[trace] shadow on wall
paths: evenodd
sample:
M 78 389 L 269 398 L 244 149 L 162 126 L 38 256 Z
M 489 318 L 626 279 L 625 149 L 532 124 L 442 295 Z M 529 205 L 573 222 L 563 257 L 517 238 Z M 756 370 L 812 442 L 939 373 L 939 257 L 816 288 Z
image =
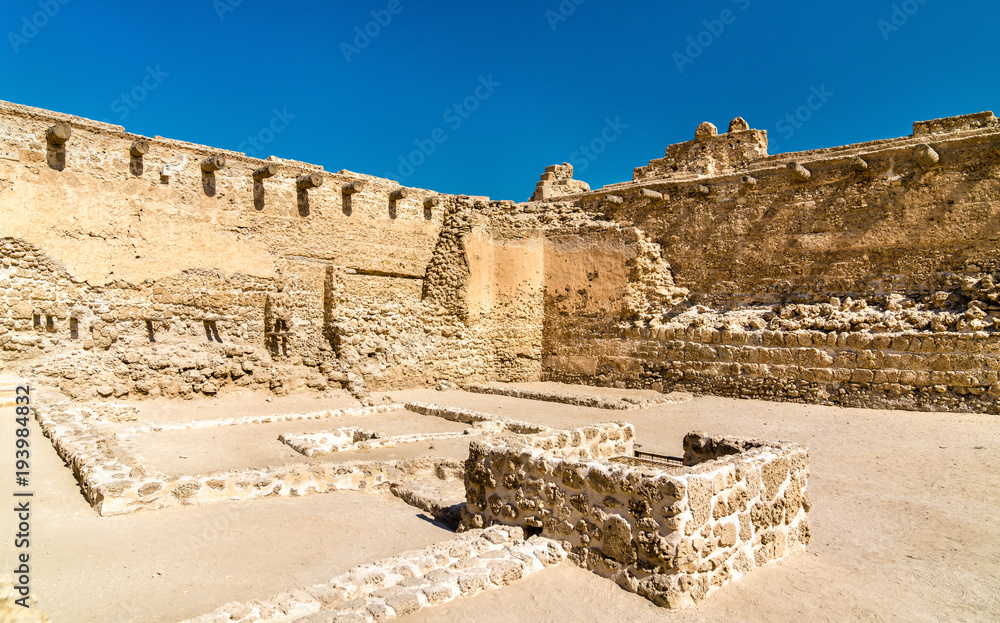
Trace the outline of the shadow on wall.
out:
M 253 183 L 253 198 L 254 208 L 258 211 L 262 211 L 264 208 L 264 188 L 263 183 L 259 178 L 255 177 Z
M 206 171 L 202 170 L 202 184 L 204 193 L 209 197 L 215 197 L 217 193 L 217 188 L 216 175 L 214 171 Z
M 300 187 L 297 191 L 297 204 L 299 215 L 303 217 L 309 216 L 311 212 L 309 198 L 307 190 Z
M 47 146 L 46 155 L 47 163 L 49 167 L 57 171 L 63 171 L 66 167 L 66 149 L 65 144 L 55 145 L 50 142 Z

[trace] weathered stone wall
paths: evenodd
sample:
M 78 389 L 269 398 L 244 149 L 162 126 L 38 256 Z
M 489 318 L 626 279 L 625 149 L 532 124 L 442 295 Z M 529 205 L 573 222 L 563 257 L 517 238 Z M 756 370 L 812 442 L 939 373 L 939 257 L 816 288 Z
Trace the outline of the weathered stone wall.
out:
M 635 181 L 651 179 L 689 179 L 700 176 L 717 174 L 743 168 L 751 162 L 767 156 L 768 139 L 766 131 L 752 130 L 742 118 L 732 120 L 727 134 L 719 135 L 716 127 L 708 122 L 702 123 L 695 132 L 695 140 L 668 146 L 664 158 L 651 161 L 648 166 L 636 168 L 633 175 Z
M 50 378 L 67 394 L 79 399 L 113 395 L 120 397 L 213 395 L 228 384 L 286 391 L 308 383 L 320 389 L 347 379 L 340 370 L 330 365 L 334 353 L 317 329 L 316 310 L 321 308 L 313 288 L 316 275 L 304 274 L 290 266 L 286 273 L 294 315 L 291 357 L 274 360 L 265 335 L 264 311 L 267 295 L 275 291 L 275 280 L 240 274 L 227 275 L 217 271 L 191 270 L 136 285 L 119 280 L 95 287 L 67 272 L 63 266 L 32 245 L 18 239 L 0 238 L 0 264 L 8 287 L 0 292 L 0 358 L 8 362 L 26 361 L 32 374 Z
M 550 380 L 655 389 L 660 391 L 683 390 L 720 395 L 866 407 L 997 413 L 1000 388 L 1000 338 L 997 333 L 918 330 L 879 332 L 849 328 L 845 330 L 752 328 L 744 324 L 664 326 L 657 328 L 616 328 L 597 323 L 564 333 L 545 376 Z M 726 316 L 705 314 L 716 321 Z
M 467 301 L 469 220 L 485 202 L 402 188 L 390 181 L 345 172 L 330 175 L 314 165 L 271 158 L 265 161 L 159 137 L 151 139 L 127 134 L 119 127 L 10 104 L 0 104 L 0 230 L 5 236 L 0 253 L 7 288 L 0 290 L 0 346 L 6 362 L 29 362 L 29 372 L 49 377 L 74 398 L 212 395 L 229 384 L 269 388 L 280 393 L 308 386 L 319 390 L 345 385 L 360 396 L 371 388 L 492 378 L 500 367 L 511 372 L 505 379 L 531 379 L 540 376 L 540 328 L 527 336 L 500 331 L 504 319 L 488 312 L 470 322 Z M 280 290 L 290 319 L 277 336 L 268 310 Z M 60 147 L 47 140 L 47 131 L 60 121 L 72 129 L 70 140 Z M 209 156 L 224 156 L 225 167 L 208 173 L 200 164 Z M 296 183 L 303 175 L 319 175 L 321 186 L 305 190 Z M 144 141 L 146 153 L 140 157 L 131 152 L 137 141 Z M 530 301 L 517 312 L 542 315 Z M 502 334 L 507 342 L 496 349 L 491 339 Z M 274 168 L 269 178 L 255 173 L 266 166 Z
M 388 388 L 443 380 L 469 382 L 498 378 L 504 380 L 537 380 L 541 375 L 541 330 L 540 281 L 541 245 L 537 240 L 498 238 L 490 232 L 488 215 L 493 204 L 463 195 L 448 206 L 440 234 L 423 281 L 421 302 L 386 303 L 378 296 L 351 297 L 341 276 L 327 278 L 337 292 L 328 298 L 328 332 L 336 348 L 337 358 L 351 369 L 357 371 L 371 387 Z
M 542 280 L 544 261 L 544 241 L 536 234 L 519 237 L 496 235 L 484 227 L 476 227 L 465 242 L 472 269 L 469 294 L 470 323 L 481 328 L 493 346 L 498 380 L 509 381 L 538 381 L 542 374 L 541 350 L 543 329 Z
M 693 302 L 722 308 L 750 304 L 825 302 L 830 296 L 872 299 L 894 293 L 914 298 L 928 297 L 941 290 L 977 289 L 984 298 L 996 292 L 995 281 L 983 282 L 1000 243 L 1000 229 L 996 225 L 1000 210 L 1000 126 L 994 118 L 984 127 L 760 158 L 688 180 L 655 179 L 617 185 L 575 197 L 581 201 L 603 204 L 609 217 L 644 230 L 661 248 L 679 286 L 691 289 Z M 913 149 L 929 144 L 939 156 L 936 165 L 922 164 Z M 811 175 L 800 181 L 787 165 L 800 163 Z M 637 194 L 640 188 L 655 190 L 664 196 L 658 200 Z M 608 194 L 621 197 L 621 205 L 605 201 Z
M 360 375 L 369 389 L 386 389 L 409 386 L 417 386 L 438 381 L 462 382 L 493 377 L 494 372 L 491 344 L 480 328 L 466 325 L 444 308 L 419 302 L 402 305 L 393 303 L 376 304 L 369 307 L 346 307 L 340 310 L 332 327 L 335 337 L 335 351 L 339 362 L 354 373 Z
M 1000 267 L 995 258 L 1000 248 L 1000 123 L 989 113 L 915 124 L 913 137 L 777 156 L 765 156 L 766 138 L 738 128 L 723 136 L 704 130 L 699 138 L 668 151 L 668 157 L 636 172 L 636 181 L 569 198 L 590 212 L 603 209 L 606 218 L 637 227 L 659 245 L 675 287 L 690 290 L 686 301 L 668 297 L 639 309 L 626 270 L 639 254 L 636 244 L 613 244 L 597 235 L 551 239 L 554 257 L 564 256 L 565 270 L 548 272 L 543 355 L 546 379 L 666 390 L 676 388 L 723 395 L 894 408 L 997 412 L 1000 322 Z M 601 308 L 587 299 L 592 292 L 600 292 Z
M 25 241 L 10 238 L 0 241 L 0 261 L 10 286 L 0 293 L 6 317 L 0 317 L 0 343 L 4 360 L 30 362 L 30 373 L 52 378 L 67 394 L 77 398 L 114 395 L 120 397 L 213 395 L 228 385 L 264 387 L 281 393 L 307 386 L 319 389 L 344 386 L 360 391 L 442 381 L 480 381 L 494 378 L 502 368 L 504 379 L 538 378 L 540 366 L 540 327 L 526 338 L 510 329 L 498 312 L 470 322 L 467 308 L 463 319 L 430 299 L 424 301 L 356 287 L 356 273 L 324 263 L 278 263 L 292 316 L 289 337 L 268 336 L 265 310 L 280 281 L 241 274 L 225 275 L 218 271 L 192 270 L 135 285 L 120 280 L 95 287 L 69 274 L 59 263 Z M 540 314 L 540 310 L 529 302 L 515 309 Z M 519 368 L 518 351 L 534 355 Z M 507 326 L 505 338 L 493 340 Z M 518 345 L 527 338 L 528 350 Z
M 472 444 L 466 468 L 467 505 L 463 513 L 463 526 L 522 525 L 562 544 L 572 560 L 665 607 L 678 608 L 698 603 L 714 590 L 764 564 L 803 549 L 809 540 L 808 450 L 792 444 L 715 437 L 694 433 L 685 437 L 685 467 L 631 459 L 632 429 L 627 425 L 567 431 L 568 443 L 552 443 L 552 435 L 525 437 L 504 443 L 478 442 Z M 586 444 L 606 437 L 610 441 L 598 450 Z
M 584 193 L 565 167 L 552 169 L 543 185 L 561 183 L 559 201 L 518 203 L 400 188 L 391 181 L 274 158 L 262 160 L 173 140 L 129 135 L 120 127 L 0 102 L 0 333 L 0 361 L 54 379 L 72 397 L 213 394 L 231 384 L 287 390 L 346 386 L 361 397 L 370 388 L 488 380 L 529 381 L 542 379 L 865 406 L 995 412 L 1000 391 L 1000 261 L 1000 124 L 991 112 L 917 123 L 912 137 L 768 157 L 766 135 L 736 118 L 725 135 L 703 123 L 694 140 L 667 148 L 666 157 L 636 170 L 635 180 Z M 73 130 L 63 145 L 46 134 L 61 121 Z M 201 165 L 210 156 L 225 156 L 225 167 L 206 172 Z M 275 330 L 274 306 L 286 308 L 289 326 Z
M 136 283 L 197 267 L 273 278 L 277 259 L 323 260 L 370 274 L 423 277 L 442 222 L 442 208 L 425 208 L 424 201 L 438 193 L 410 188 L 407 198 L 391 199 L 400 186 L 393 181 L 347 172 L 329 173 L 314 165 L 290 160 L 250 158 L 242 154 L 159 137 L 149 138 L 127 133 L 121 127 L 17 105 L 0 102 L 0 228 L 4 235 L 25 239 L 64 264 L 69 272 L 95 285 L 120 279 Z M 61 170 L 55 170 L 45 132 L 58 121 L 72 127 Z M 214 155 L 224 155 L 227 166 L 210 174 L 201 170 L 201 160 Z M 315 173 L 324 181 L 320 187 L 300 193 L 296 178 Z M 137 139 L 148 143 L 140 168 L 129 152 Z M 274 177 L 255 179 L 254 172 L 267 164 L 277 167 Z M 364 184 L 360 192 L 345 193 L 355 181 Z M 162 175 L 165 164 L 174 170 L 170 178 Z

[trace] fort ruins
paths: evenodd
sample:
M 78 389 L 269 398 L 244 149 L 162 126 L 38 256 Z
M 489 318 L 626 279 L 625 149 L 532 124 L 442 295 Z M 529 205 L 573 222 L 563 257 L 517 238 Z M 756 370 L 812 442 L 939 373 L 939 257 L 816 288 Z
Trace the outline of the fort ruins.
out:
M 36 421 L 79 482 L 82 495 L 101 517 L 348 490 L 392 495 L 459 533 L 440 542 L 346 571 L 329 582 L 251 601 L 238 600 L 189 621 L 203 623 L 385 621 L 513 583 L 566 560 L 666 608 L 689 608 L 752 570 L 805 549 L 810 541 L 809 449 L 791 441 L 690 432 L 674 453 L 648 450 L 628 418 L 704 396 L 861 408 L 996 415 L 1000 410 L 1000 121 L 988 112 L 915 123 L 909 137 L 770 156 L 767 134 L 737 117 L 723 134 L 708 121 L 622 182 L 593 190 L 566 164 L 548 166 L 527 203 L 438 193 L 359 173 L 273 157 L 265 160 L 172 139 L 134 135 L 117 126 L 9 103 L 0 105 L 0 366 L 55 398 L 36 401 Z M 157 421 L 143 405 L 206 403 L 243 392 L 268 400 L 300 395 L 335 398 L 316 411 L 220 414 Z M 570 426 L 463 407 L 456 395 L 583 409 L 608 416 Z M 254 463 L 174 464 L 186 447 L 250 438 L 258 429 L 273 454 Z M 438 388 L 440 400 L 405 400 L 394 391 Z

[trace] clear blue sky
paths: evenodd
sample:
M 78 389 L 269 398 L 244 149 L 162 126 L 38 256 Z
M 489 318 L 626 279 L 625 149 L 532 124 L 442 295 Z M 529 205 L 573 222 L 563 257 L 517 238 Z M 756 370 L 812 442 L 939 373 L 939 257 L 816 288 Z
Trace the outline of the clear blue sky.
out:
M 83 0 L 4 0 L 0 99 L 120 123 L 130 131 L 321 164 L 329 171 L 344 169 L 396 178 L 409 186 L 519 200 L 528 199 L 545 165 L 567 161 L 577 164 L 577 176 L 595 187 L 631 179 L 632 168 L 662 156 L 666 145 L 691 139 L 699 122 L 710 120 L 723 130 L 739 114 L 756 128 L 769 130 L 773 154 L 910 134 L 912 121 L 1000 108 L 1000 3 L 980 0 L 840 0 L 836 2 L 765 2 L 761 0 L 712 0 L 705 2 L 612 2 L 605 0 L 468 1 L 444 0 L 361 0 L 353 2 L 266 2 L 262 0 L 177 0 L 169 2 L 99 2 Z M 589 144 L 602 153 L 578 151 Z

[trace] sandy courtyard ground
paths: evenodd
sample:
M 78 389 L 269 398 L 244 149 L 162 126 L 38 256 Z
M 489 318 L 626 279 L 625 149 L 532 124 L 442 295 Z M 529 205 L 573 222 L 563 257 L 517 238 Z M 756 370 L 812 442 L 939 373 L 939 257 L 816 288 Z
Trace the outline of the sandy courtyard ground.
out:
M 565 428 L 598 421 L 625 420 L 635 424 L 642 449 L 677 454 L 684 434 L 693 430 L 795 441 L 811 448 L 812 543 L 807 553 L 770 565 L 724 588 L 696 609 L 671 613 L 568 563 L 506 588 L 417 613 L 403 620 L 460 622 L 767 621 L 1000 621 L 1000 430 L 996 416 L 877 411 L 707 398 L 639 410 L 610 411 L 459 392 L 411 391 L 391 394 L 394 398 L 460 406 Z M 32 588 L 41 608 L 56 623 L 170 623 L 210 611 L 224 603 L 259 598 L 325 581 L 355 565 L 450 538 L 452 533 L 393 496 L 344 492 L 295 498 L 222 503 L 100 518 L 84 500 L 74 478 L 33 423 Z M 272 401 L 235 396 L 208 401 L 138 403 L 151 418 L 161 421 L 314 410 L 349 406 L 349 400 L 290 396 Z M 13 535 L 12 513 L 1 513 L 0 530 Z M 12 548 L 4 537 L 3 570 L 12 569 Z M 5 416 L 0 439 L 12 440 L 12 427 Z M 0 493 L 10 500 L 10 485 L 5 481 Z M 2 465 L 9 471 L 9 452 L 3 452 Z

